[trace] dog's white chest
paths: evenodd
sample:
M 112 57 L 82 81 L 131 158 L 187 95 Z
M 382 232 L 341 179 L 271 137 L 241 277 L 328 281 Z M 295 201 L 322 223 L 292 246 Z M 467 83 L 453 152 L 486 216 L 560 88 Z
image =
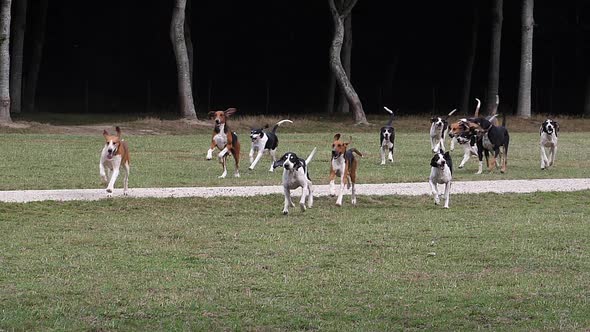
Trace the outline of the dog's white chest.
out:
M 214 140 L 216 144 L 216 145 L 219 149 L 223 149 L 227 144 L 227 136 L 225 133 L 221 132 L 214 136 Z
M 433 181 L 434 182 L 439 184 L 448 183 L 452 180 L 452 176 L 450 170 L 448 166 L 445 166 L 444 170 L 442 170 L 438 168 L 433 168 L 432 172 L 431 177 Z
M 553 135 L 548 135 L 547 133 L 543 133 L 541 139 L 541 144 L 546 147 L 551 147 L 557 145 L 557 137 Z
M 345 157 L 341 156 L 336 159 L 332 158 L 332 166 L 337 176 L 341 176 L 344 170 L 345 166 L 344 158 Z

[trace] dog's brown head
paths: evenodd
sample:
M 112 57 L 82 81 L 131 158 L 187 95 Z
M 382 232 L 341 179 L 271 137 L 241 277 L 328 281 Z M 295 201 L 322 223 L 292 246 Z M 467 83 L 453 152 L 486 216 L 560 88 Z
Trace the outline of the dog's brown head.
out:
M 119 127 L 117 125 L 116 130 L 116 135 L 110 135 L 107 130 L 103 130 L 103 136 L 105 139 L 105 143 L 107 147 L 107 159 L 112 159 L 114 155 L 116 155 L 118 150 L 121 143 L 121 131 Z
M 228 118 L 236 112 L 238 110 L 235 108 L 228 108 L 227 110 L 223 111 L 211 111 L 208 113 L 209 117 L 215 121 L 216 125 L 222 124 L 226 123 L 227 119 Z
M 334 141 L 332 145 L 332 157 L 335 159 L 345 154 L 348 147 L 351 144 L 352 140 L 352 135 L 350 138 L 349 142 L 344 142 L 340 140 L 342 134 L 338 133 L 334 135 Z
M 483 129 L 477 119 L 468 119 L 464 118 L 457 121 L 453 123 L 449 126 L 449 135 L 452 137 L 457 137 L 466 132 L 474 133 L 478 132 L 483 131 Z

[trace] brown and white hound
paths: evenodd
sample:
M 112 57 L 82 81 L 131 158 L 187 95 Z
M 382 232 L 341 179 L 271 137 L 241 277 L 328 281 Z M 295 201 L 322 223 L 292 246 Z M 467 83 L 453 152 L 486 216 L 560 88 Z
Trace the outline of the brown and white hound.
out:
M 128 184 L 128 179 L 130 167 L 130 155 L 127 143 L 121 139 L 121 130 L 117 125 L 116 130 L 117 135 L 109 135 L 106 129 L 103 132 L 103 136 L 105 140 L 105 144 L 102 150 L 100 158 L 99 167 L 100 176 L 103 183 L 108 183 L 106 190 L 107 196 L 111 196 L 114 189 L 114 185 L 118 177 L 121 165 L 125 167 L 124 188 L 123 194 L 127 196 Z
M 330 168 L 330 193 L 333 197 L 335 194 L 335 177 L 340 176 L 340 189 L 336 203 L 337 206 L 341 206 L 343 197 L 345 181 L 348 188 L 351 188 L 351 202 L 354 206 L 356 203 L 356 192 L 355 187 L 358 164 L 358 161 L 353 154 L 355 153 L 362 158 L 362 154 L 355 148 L 348 149 L 348 147 L 352 141 L 352 136 L 349 142 L 344 142 L 340 140 L 341 134 L 337 133 L 334 137 L 334 141 L 332 145 L 332 156 Z
M 239 178 L 239 164 L 240 144 L 236 133 L 231 131 L 226 120 L 238 110 L 235 108 L 229 108 L 224 111 L 213 111 L 209 112 L 210 118 L 214 119 L 215 123 L 210 148 L 207 153 L 207 160 L 212 160 L 212 154 L 216 147 L 220 150 L 218 157 L 219 161 L 222 165 L 223 169 L 223 173 L 217 178 L 225 178 L 227 174 L 227 165 L 226 167 L 228 153 L 234 156 L 235 162 L 235 171 L 234 176 Z

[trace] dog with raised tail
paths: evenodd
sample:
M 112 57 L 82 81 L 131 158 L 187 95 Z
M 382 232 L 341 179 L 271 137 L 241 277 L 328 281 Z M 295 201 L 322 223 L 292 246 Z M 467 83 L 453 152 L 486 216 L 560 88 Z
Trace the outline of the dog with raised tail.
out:
M 341 134 L 337 133 L 334 137 L 334 141 L 332 145 L 332 157 L 330 167 L 330 195 L 335 196 L 335 178 L 336 176 L 340 177 L 340 189 L 336 203 L 337 206 L 341 206 L 343 198 L 345 184 L 351 191 L 351 203 L 356 206 L 356 191 L 355 187 L 358 164 L 358 161 L 353 154 L 356 154 L 360 157 L 364 156 L 355 148 L 348 148 L 352 142 L 352 138 L 351 136 L 349 142 L 344 142 L 340 140 Z
M 127 196 L 128 184 L 128 179 L 130 168 L 130 155 L 127 143 L 121 139 L 121 130 L 117 125 L 116 130 L 116 135 L 110 135 L 105 129 L 103 132 L 103 136 L 106 141 L 101 153 L 99 165 L 99 173 L 103 183 L 108 183 L 106 190 L 108 198 L 112 195 L 114 189 L 114 185 L 118 177 L 120 170 L 122 164 L 125 170 L 123 194 Z
M 276 131 L 279 126 L 284 123 L 294 123 L 290 120 L 287 119 L 277 122 L 270 132 L 266 132 L 261 128 L 255 128 L 251 130 L 250 137 L 252 141 L 251 149 L 249 153 L 250 164 L 249 169 L 253 170 L 263 155 L 263 153 L 268 151 L 272 159 L 269 171 L 271 172 L 275 171 L 273 165 L 276 160 L 276 151 L 279 141 L 276 135 Z M 256 152 L 256 158 L 253 157 Z M 268 128 L 267 124 L 264 128 Z
M 273 168 L 284 167 L 282 180 L 284 192 L 284 207 L 282 211 L 285 215 L 289 213 L 288 206 L 295 206 L 292 200 L 290 191 L 297 188 L 302 187 L 302 193 L 299 204 L 303 213 L 306 209 L 306 198 L 307 200 L 307 207 L 312 209 L 313 203 L 313 193 L 312 182 L 309 175 L 308 167 L 316 152 L 317 148 L 314 148 L 306 160 L 299 158 L 294 152 L 287 152 L 278 160 L 273 163 Z
M 540 139 L 541 161 L 541 169 L 543 170 L 554 164 L 557 149 L 558 135 L 560 128 L 558 123 L 550 119 L 546 119 L 542 124 L 540 128 Z M 549 148 L 549 158 L 547 155 L 545 148 Z
M 445 152 L 444 142 L 446 135 L 448 127 L 448 123 L 447 119 L 455 113 L 458 109 L 453 109 L 448 115 L 443 117 L 435 116 L 431 118 L 430 137 L 432 151 L 435 153 L 442 149 Z
M 455 145 L 456 142 L 461 144 L 458 139 L 458 137 L 460 134 L 455 136 L 454 131 L 458 131 L 458 127 L 465 124 L 467 122 L 467 118 L 463 118 L 461 119 L 460 119 L 456 122 L 449 125 L 449 127 L 448 132 L 451 139 L 450 147 L 450 151 L 454 151 Z M 477 105 L 474 113 L 474 117 L 478 117 L 479 116 L 479 112 L 481 105 L 481 101 L 477 98 L 474 99 L 477 101 Z M 465 151 L 465 146 L 463 146 L 464 148 L 464 153 Z
M 233 155 L 235 162 L 235 168 L 234 177 L 240 177 L 239 170 L 240 145 L 237 134 L 229 129 L 227 122 L 227 119 L 234 114 L 238 110 L 235 108 L 229 108 L 224 111 L 213 111 L 209 112 L 209 117 L 214 119 L 215 125 L 213 130 L 211 144 L 206 157 L 207 160 L 211 160 L 213 152 L 216 148 L 220 150 L 218 157 L 219 161 L 222 165 L 223 169 L 223 173 L 217 178 L 225 178 L 227 174 L 227 159 L 228 155 Z
M 434 155 L 430 162 L 431 168 L 431 173 L 429 179 L 429 183 L 434 197 L 434 201 L 436 205 L 440 204 L 440 196 L 438 190 L 438 184 L 445 184 L 444 197 L 445 199 L 444 208 L 449 208 L 450 193 L 453 169 L 452 160 L 449 152 L 444 152 L 441 150 Z
M 389 119 L 385 126 L 380 129 L 380 145 L 381 165 L 386 165 L 386 154 L 389 161 L 393 162 L 393 156 L 395 136 L 395 130 L 392 124 L 394 116 L 394 112 L 385 106 L 384 108 L 390 115 Z

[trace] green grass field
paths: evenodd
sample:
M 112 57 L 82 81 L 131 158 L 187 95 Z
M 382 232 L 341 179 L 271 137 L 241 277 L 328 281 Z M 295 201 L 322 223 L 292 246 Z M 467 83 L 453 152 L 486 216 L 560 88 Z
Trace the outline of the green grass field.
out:
M 335 207 L 333 198 L 317 197 L 313 208 L 304 213 L 295 208 L 288 217 L 281 214 L 283 196 L 275 195 L 247 198 L 115 199 L 92 202 L 41 202 L 22 204 L 0 203 L 0 296 L 0 331 L 29 330 L 143 331 L 148 330 L 352 330 L 375 331 L 400 330 L 585 330 L 590 328 L 590 233 L 588 225 L 590 191 L 563 193 L 453 195 L 450 211 L 434 206 L 431 197 L 361 196 L 356 206 Z M 122 126 L 132 152 L 131 187 L 279 185 L 281 172 L 269 173 L 270 157 L 264 157 L 255 171 L 248 171 L 248 126 L 278 119 L 246 118 L 234 122 L 242 141 L 241 178 L 233 178 L 233 165 L 229 166 L 228 179 L 217 179 L 222 167 L 215 161 L 204 160 L 210 137 L 208 125 L 153 119 L 134 121 L 131 117 Z M 0 190 L 99 188 L 98 159 L 103 142 L 101 118 L 40 116 L 56 125 L 28 123 L 22 127 L 0 128 Z M 280 128 L 280 153 L 290 150 L 306 157 L 315 145 L 319 150 L 309 169 L 315 184 L 327 184 L 331 141 L 335 132 L 353 136 L 353 145 L 365 154 L 359 169 L 358 183 L 428 181 L 430 157 L 427 124 L 423 118 L 406 118 L 396 122 L 397 132 L 395 163 L 381 166 L 378 148 L 378 126 L 362 127 L 320 118 L 298 119 L 292 127 Z M 538 120 L 512 120 L 508 173 L 474 175 L 478 165 L 473 157 L 464 170 L 456 170 L 454 180 L 475 180 L 589 177 L 590 153 L 586 146 L 589 120 L 563 118 L 556 167 L 540 171 Z M 459 150 L 452 154 L 457 165 L 462 157 Z M 380 124 L 383 117 L 370 121 Z
M 221 166 L 216 160 L 206 161 L 205 157 L 210 141 L 210 134 L 180 135 L 126 135 L 131 150 L 132 166 L 130 178 L 130 187 L 218 186 L 267 185 L 280 184 L 280 171 L 276 174 L 268 172 L 270 157 L 264 156 L 254 171 L 249 171 L 248 153 L 251 146 L 246 133 L 241 133 L 242 147 L 241 168 L 241 179 L 233 178 L 233 161 L 228 168 L 228 179 L 217 179 L 221 172 Z M 15 134 L 0 134 L 0 143 L 3 153 L 0 169 L 0 190 L 94 188 L 101 188 L 98 172 L 99 154 L 104 141 L 101 135 Z M 499 173 L 476 175 L 477 162 L 474 156 L 463 170 L 457 170 L 455 180 L 475 180 L 590 177 L 590 151 L 587 147 L 587 132 L 575 133 L 561 133 L 555 168 L 544 171 L 540 170 L 538 133 L 513 133 L 510 147 L 507 174 Z M 420 134 L 403 132 L 397 133 L 395 160 L 394 164 L 380 165 L 378 132 L 354 132 L 353 145 L 366 155 L 360 161 L 358 183 L 377 183 L 426 181 L 430 171 L 429 162 L 431 155 L 427 132 Z M 330 151 L 333 133 L 291 133 L 283 127 L 284 132 L 280 134 L 279 155 L 289 150 L 306 157 L 315 145 L 319 150 L 310 167 L 310 172 L 315 183 L 324 184 L 328 183 Z M 462 158 L 462 151 L 457 150 L 452 154 L 457 166 Z M 121 179 L 115 187 L 121 188 Z M 341 131 L 348 137 L 347 131 Z
M 455 195 L 451 211 L 435 207 L 429 197 L 360 197 L 358 207 L 336 208 L 331 198 L 318 198 L 313 209 L 281 216 L 281 195 L 238 199 L 117 199 L 91 202 L 0 204 L 0 231 L 5 240 L 0 242 L 0 330 L 139 330 L 373 330 L 583 330 L 590 327 L 590 245 L 588 223 L 590 192 L 511 195 Z

